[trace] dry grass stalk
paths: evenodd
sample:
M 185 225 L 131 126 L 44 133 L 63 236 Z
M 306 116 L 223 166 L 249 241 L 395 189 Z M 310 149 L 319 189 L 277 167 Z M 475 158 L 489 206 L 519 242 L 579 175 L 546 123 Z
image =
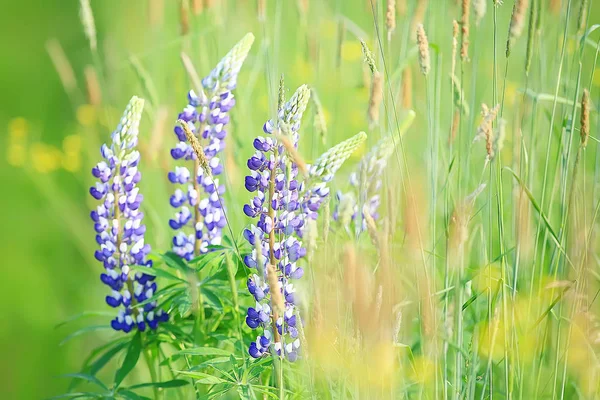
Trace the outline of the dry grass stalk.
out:
M 257 5 L 257 11 L 258 21 L 263 23 L 266 19 L 266 0 L 258 0 Z
M 396 27 L 396 0 L 388 0 L 387 2 L 386 19 L 386 25 L 388 32 L 388 40 L 391 40 L 391 36 L 394 31 Z
M 372 80 L 370 97 L 369 101 L 368 114 L 370 126 L 372 127 L 378 124 L 380 115 L 380 106 L 383 99 L 383 75 L 379 72 L 376 71 L 373 75 Z
M 77 84 L 74 71 L 63 49 L 58 40 L 53 38 L 48 40 L 46 43 L 46 49 L 55 68 L 63 86 L 69 95 L 73 94 L 77 89 Z
M 580 34 L 585 30 L 587 22 L 588 2 L 588 0 L 581 0 L 578 19 L 578 31 L 576 31 Z
M 308 15 L 309 7 L 309 0 L 298 0 L 298 7 L 301 14 L 304 19 L 306 19 Z
M 311 99 L 314 105 L 315 111 L 313 125 L 317 134 L 319 135 L 323 144 L 325 144 L 327 132 L 327 126 L 324 112 L 323 107 L 317 92 L 314 88 L 311 88 Z
M 412 99 L 413 95 L 412 90 L 412 72 L 410 67 L 408 65 L 403 69 L 402 74 L 401 97 L 402 101 L 401 103 L 403 109 L 412 109 Z
M 210 177 L 212 177 L 212 174 L 208 159 L 207 159 L 202 147 L 198 139 L 192 131 L 187 122 L 178 119 L 177 123 L 181 125 L 181 126 L 184 131 L 186 138 L 192 147 L 193 150 L 197 157 L 200 166 L 206 174 Z
M 456 58 L 458 46 L 458 45 L 459 23 L 455 20 L 453 20 L 453 27 L 452 46 L 452 50 L 451 71 L 451 75 L 455 77 L 456 67 Z
M 405 16 L 407 11 L 407 7 L 406 0 L 397 0 L 396 2 L 396 6 L 398 14 L 401 16 Z
M 341 68 L 343 45 L 345 40 L 346 30 L 345 20 L 341 19 L 338 21 L 337 40 L 337 45 L 336 64 L 337 68 Z
M 416 31 L 418 25 L 423 23 L 428 4 L 428 0 L 418 0 L 415 8 L 412 22 L 411 27 L 411 33 L 413 41 L 415 37 Z
M 280 134 L 275 134 L 276 139 L 281 142 L 289 155 L 291 160 L 296 163 L 301 173 L 307 178 L 309 171 L 306 163 L 295 147 L 291 140 L 287 136 Z
M 167 107 L 161 105 L 157 111 L 154 125 L 152 129 L 151 138 L 148 149 L 149 155 L 151 161 L 155 161 L 163 147 L 163 143 L 164 135 L 166 125 L 169 114 Z
M 92 105 L 97 106 L 101 104 L 102 98 L 102 93 L 100 85 L 97 74 L 95 68 L 91 65 L 87 65 L 84 70 L 88 103 Z
M 477 27 L 478 27 L 485 14 L 487 10 L 487 1 L 489 0 L 473 0 L 473 7 L 475 18 L 475 23 Z
M 509 34 L 506 47 L 506 57 L 510 56 L 511 49 L 516 41 L 522 34 L 524 28 L 525 22 L 525 15 L 529 4 L 529 0 L 516 0 L 513 7 L 509 29 Z
M 430 54 L 428 40 L 424 28 L 422 24 L 418 24 L 416 29 L 417 37 L 417 41 L 419 56 L 419 63 L 420 69 L 422 74 L 426 76 L 429 72 L 431 68 Z
M 482 104 L 482 113 L 483 119 L 477 130 L 476 140 L 483 137 L 486 141 L 486 149 L 488 156 L 488 160 L 491 160 L 494 156 L 494 141 L 492 125 L 498 113 L 500 105 L 499 104 L 490 110 L 485 104 Z
M 149 0 L 149 10 L 148 15 L 149 23 L 151 27 L 157 27 L 162 26 L 164 18 L 164 0 Z
M 469 26 L 470 4 L 470 0 L 463 0 L 462 3 L 461 30 L 462 28 L 461 47 L 461 57 L 462 61 L 468 61 L 469 59 L 468 53 L 469 41 Z
M 189 32 L 190 28 L 189 11 L 190 11 L 189 0 L 180 0 L 180 29 L 181 35 L 186 36 Z
M 90 2 L 90 0 L 80 0 L 80 16 L 82 24 L 90 45 L 90 49 L 95 53 L 97 49 L 97 43 L 96 30 L 94 18 Z
M 193 14 L 197 16 L 201 14 L 203 12 L 204 8 L 204 1 L 202 0 L 192 0 L 192 10 Z
M 281 290 L 277 272 L 275 266 L 267 262 L 267 280 L 271 297 L 272 305 L 276 320 L 277 320 L 278 316 L 283 314 L 285 310 L 284 299 Z
M 561 7 L 561 0 L 550 0 L 550 3 L 549 8 L 552 13 L 552 14 L 556 15 L 559 14 Z
M 323 232 L 323 236 L 324 242 L 327 246 L 329 234 L 330 228 L 331 213 L 330 202 L 328 199 L 325 203 L 324 208 L 324 215 Z
M 180 55 L 182 62 L 194 89 L 198 95 L 202 95 L 203 91 L 202 87 L 201 80 L 190 58 L 185 52 L 181 52 Z
M 380 245 L 380 235 L 376 223 L 374 219 L 370 213 L 366 204 L 363 208 L 363 217 L 364 217 L 369 235 L 374 246 L 379 247 Z
M 449 138 L 449 143 L 453 143 L 455 141 L 458 131 L 460 123 L 460 110 L 456 107 L 453 114 L 453 118 L 451 128 L 451 132 Z
M 525 72 L 527 76 L 530 70 L 533 53 L 535 38 L 537 10 L 539 6 L 539 0 L 533 0 L 530 9 L 528 30 L 527 45 L 526 53 Z
M 588 142 L 590 127 L 590 109 L 589 92 L 586 88 L 583 91 L 581 102 L 580 132 L 581 142 L 581 147 L 585 148 Z

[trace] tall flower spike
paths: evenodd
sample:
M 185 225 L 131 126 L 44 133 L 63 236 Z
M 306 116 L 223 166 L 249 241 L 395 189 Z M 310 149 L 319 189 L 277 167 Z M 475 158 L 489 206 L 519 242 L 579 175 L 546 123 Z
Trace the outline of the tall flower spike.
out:
M 382 184 L 382 176 L 389 160 L 400 140 L 398 134 L 385 136 L 376 145 L 362 160 L 350 177 L 351 191 L 344 193 L 340 191 L 336 194 L 336 204 L 332 214 L 333 219 L 350 231 L 352 222 L 354 222 L 357 234 L 367 230 L 367 225 L 362 210 L 366 209 L 371 217 L 375 220 L 379 218 L 378 210 L 380 203 L 380 192 Z M 412 123 L 416 114 L 411 110 L 402 121 L 399 130 L 401 136 Z M 361 223 L 356 223 L 357 217 Z
M 218 156 L 225 148 L 226 127 L 230 119 L 229 112 L 236 103 L 232 91 L 236 86 L 238 74 L 254 40 L 254 36 L 250 33 L 233 47 L 202 82 L 202 92 L 197 94 L 191 89 L 188 94 L 188 104 L 179 115 L 174 131 L 179 141 L 171 151 L 172 157 L 187 165 L 176 166 L 174 171 L 169 172 L 168 178 L 174 184 L 179 185 L 170 199 L 170 203 L 177 211 L 174 217 L 169 222 L 170 227 L 177 232 L 173 238 L 173 251 L 181 257 L 189 260 L 198 255 L 208 251 L 208 245 L 220 245 L 222 228 L 226 226 L 226 221 L 220 198 L 225 193 L 225 186 L 219 183 L 219 176 L 223 171 L 223 166 Z M 203 160 L 199 160 L 192 145 L 200 146 L 205 156 Z M 197 141 L 192 142 L 187 138 L 191 134 Z
M 156 310 L 156 301 L 147 303 L 142 307 L 133 307 L 137 304 L 145 301 L 153 296 L 157 289 L 154 276 L 139 272 L 131 272 L 132 266 L 152 268 L 152 261 L 146 259 L 151 247 L 144 242 L 145 225 L 143 225 L 143 213 L 139 210 L 143 199 L 137 186 L 142 176 L 138 169 L 140 154 L 136 149 L 138 138 L 138 130 L 144 103 L 143 99 L 134 96 L 130 101 L 117 128 L 112 134 L 110 147 L 106 143 L 100 148 L 103 159 L 92 170 L 92 175 L 99 180 L 90 190 L 90 194 L 97 200 L 103 201 L 91 213 L 96 233 L 96 240 L 100 247 L 95 253 L 96 259 L 104 264 L 106 271 L 101 276 L 101 281 L 112 289 L 111 294 L 106 297 L 107 305 L 120 309 L 116 317 L 111 323 L 113 329 L 128 332 L 135 327 L 142 331 L 148 326 L 152 329 L 156 329 L 158 322 L 168 320 L 168 315 L 161 310 Z
M 249 354 L 256 359 L 271 352 L 295 362 L 299 354 L 300 345 L 298 326 L 301 322 L 298 314 L 293 281 L 302 277 L 305 271 L 298 263 L 307 253 L 301 241 L 308 218 L 315 218 L 322 199 L 328 195 L 326 183 L 357 143 L 364 140 L 364 134 L 349 140 L 329 151 L 318 160 L 313 174 L 304 181 L 298 178 L 298 166 L 290 148 L 296 149 L 298 145 L 300 122 L 310 96 L 310 90 L 305 86 L 301 86 L 288 102 L 279 107 L 277 120 L 266 122 L 262 130 L 269 136 L 256 138 L 253 142 L 256 152 L 247 162 L 250 173 L 245 179 L 246 190 L 255 194 L 250 203 L 245 205 L 243 210 L 246 215 L 258 221 L 244 231 L 244 237 L 255 249 L 244 258 L 244 263 L 255 272 L 248 281 L 248 289 L 256 301 L 256 306 L 248 309 L 246 324 L 253 329 L 262 328 L 262 333 L 249 346 Z

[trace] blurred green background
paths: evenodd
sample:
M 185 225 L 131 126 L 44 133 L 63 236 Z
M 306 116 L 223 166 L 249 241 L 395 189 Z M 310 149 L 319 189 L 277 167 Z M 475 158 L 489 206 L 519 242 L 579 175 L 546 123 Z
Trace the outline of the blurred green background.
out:
M 84 319 L 56 328 L 58 323 L 85 311 L 109 311 L 104 302 L 105 288 L 98 279 L 102 267 L 92 258 L 95 244 L 88 214 L 91 204 L 87 189 L 93 182 L 89 170 L 99 157 L 98 146 L 109 136 L 129 98 L 135 93 L 147 98 L 148 85 L 154 89 L 157 104 L 149 104 L 141 132 L 144 178 L 141 186 L 145 194 L 150 241 L 154 249 L 168 250 L 169 233 L 166 228 L 169 188 L 165 181 L 169 145 L 173 145 L 171 126 L 178 110 L 185 105 L 188 79 L 178 56 L 182 49 L 189 53 L 202 77 L 245 32 L 253 32 L 257 39 L 239 80 L 238 105 L 233 114 L 233 151 L 228 155 L 239 169 L 230 171 L 231 198 L 240 195 L 237 205 L 247 200 L 239 189 L 245 161 L 251 152 L 247 138 L 257 135 L 275 100 L 278 75 L 285 72 L 288 92 L 302 83 L 310 83 L 319 91 L 330 130 L 324 144 L 314 137 L 305 140 L 304 154 L 310 159 L 327 147 L 368 127 L 365 111 L 369 92 L 363 81 L 362 53 L 357 38 L 364 35 L 375 48 L 372 13 L 366 0 L 311 0 L 308 15 L 303 17 L 296 0 L 268 1 L 267 21 L 263 25 L 257 19 L 255 0 L 217 1 L 214 9 L 190 17 L 190 33 L 182 39 L 179 0 L 91 0 L 98 38 L 98 59 L 93 56 L 79 18 L 79 1 L 20 0 L 3 2 L 0 14 L 0 121 L 2 152 L 0 171 L 2 187 L 1 227 L 2 273 L 0 292 L 2 299 L 0 399 L 35 399 L 64 392 L 68 381 L 57 376 L 77 371 L 89 349 L 101 344 L 104 333 L 84 334 L 61 345 L 63 339 L 82 326 L 106 323 L 106 317 Z M 450 12 L 458 19 L 456 1 L 430 1 L 426 20 L 431 42 L 446 52 L 444 63 L 448 63 L 451 38 Z M 48 52 L 50 38 L 60 44 L 74 73 L 75 85 L 66 90 Z M 472 37 L 473 46 L 481 52 L 482 83 L 491 78 L 490 26 L 484 26 Z M 415 98 L 416 122 L 413 132 L 425 132 L 425 96 Z M 100 75 L 101 99 L 90 97 L 90 70 Z M 132 54 L 144 68 L 152 84 L 143 84 L 131 64 Z M 397 34 L 408 44 L 409 17 L 398 20 Z M 407 46 L 388 49 L 393 60 L 405 60 Z M 236 234 L 245 223 L 239 209 L 231 209 Z M 499 10 L 501 26 L 506 27 L 511 7 L 506 5 Z M 479 84 L 476 97 L 490 97 L 491 85 Z M 509 81 L 506 88 L 509 101 L 521 84 Z M 414 90 L 424 92 L 424 85 L 413 68 Z M 545 33 L 550 38 L 559 33 L 549 21 Z M 590 25 L 597 21 L 598 7 L 594 5 Z M 519 72 L 524 64 L 520 60 L 509 67 Z M 553 80 L 537 89 L 552 90 Z M 544 46 L 555 48 L 556 43 L 549 39 Z M 524 54 L 523 40 L 517 50 Z M 443 116 L 452 109 L 444 106 Z M 348 20 L 340 24 L 341 14 Z M 417 65 L 413 51 L 411 62 Z M 412 157 L 420 159 L 418 150 Z M 340 25 L 345 33 L 340 38 Z

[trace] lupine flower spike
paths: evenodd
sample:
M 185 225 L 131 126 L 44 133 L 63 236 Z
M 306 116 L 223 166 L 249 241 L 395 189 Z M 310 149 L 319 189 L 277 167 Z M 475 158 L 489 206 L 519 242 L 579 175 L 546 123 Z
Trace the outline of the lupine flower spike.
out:
M 168 315 L 161 310 L 156 311 L 156 301 L 147 303 L 142 307 L 135 307 L 136 304 L 143 302 L 152 297 L 157 289 L 154 276 L 140 272 L 132 272 L 132 266 L 152 268 L 152 261 L 146 258 L 150 251 L 150 246 L 144 242 L 145 225 L 143 225 L 143 214 L 140 209 L 143 198 L 137 185 L 142 177 L 138 169 L 140 154 L 136 149 L 138 138 L 138 129 L 144 103 L 143 99 L 134 96 L 130 101 L 117 128 L 112 134 L 112 141 L 111 145 L 104 144 L 101 149 L 103 160 L 92 169 L 92 173 L 99 181 L 90 190 L 90 194 L 97 200 L 103 201 L 91 214 L 96 234 L 96 240 L 100 247 L 95 253 L 96 259 L 104 264 L 106 271 L 101 276 L 101 281 L 113 290 L 106 298 L 106 303 L 115 308 L 121 308 L 116 317 L 111 323 L 112 329 L 130 332 L 135 326 L 142 332 L 148 327 L 155 329 L 158 323 L 168 319 Z
M 397 135 L 388 135 L 379 141 L 376 145 L 362 160 L 356 169 L 350 176 L 350 183 L 353 189 L 345 193 L 339 191 L 336 195 L 336 203 L 332 215 L 333 219 L 341 224 L 348 232 L 352 231 L 352 223 L 354 222 L 354 230 L 357 236 L 368 228 L 365 217 L 367 213 L 375 222 L 379 217 L 378 211 L 381 201 L 380 194 L 382 183 L 382 176 L 387 166 L 388 161 L 400 139 Z M 411 109 L 400 125 L 400 134 L 407 130 L 414 119 L 415 113 Z
M 224 170 L 219 155 L 225 148 L 226 127 L 230 119 L 229 112 L 236 103 L 232 91 L 236 86 L 238 74 L 254 40 L 254 36 L 250 33 L 236 44 L 201 83 L 202 93 L 197 93 L 193 90 L 188 91 L 188 104 L 177 118 L 183 121 L 202 146 L 205 156 L 204 164 L 208 164 L 210 174 L 206 172 L 207 168 L 201 164 L 192 147 L 181 124 L 178 123 L 174 130 L 179 142 L 171 151 L 172 157 L 186 165 L 176 166 L 174 171 L 170 172 L 168 176 L 169 180 L 178 187 L 170 199 L 171 206 L 178 210 L 174 217 L 169 222 L 170 227 L 177 232 L 173 238 L 173 251 L 181 257 L 189 260 L 198 255 L 208 251 L 208 245 L 220 245 L 222 228 L 226 226 L 226 221 L 220 198 L 225 193 L 225 186 L 219 183 L 219 177 Z
M 301 278 L 305 270 L 297 263 L 308 253 L 301 242 L 308 219 L 316 219 L 320 206 L 329 193 L 327 183 L 345 160 L 367 136 L 362 133 L 331 149 L 318 159 L 314 166 L 307 166 L 308 174 L 303 180 L 298 177 L 299 168 L 289 147 L 298 148 L 300 122 L 310 96 L 310 90 L 304 85 L 297 90 L 289 101 L 282 105 L 275 121 L 267 121 L 262 129 L 267 137 L 259 137 L 254 140 L 255 153 L 247 162 L 250 173 L 245 180 L 246 189 L 255 195 L 250 203 L 244 206 L 244 212 L 247 216 L 258 219 L 257 223 L 244 230 L 245 239 L 256 249 L 244 258 L 245 265 L 256 271 L 248 280 L 248 289 L 256 301 L 256 306 L 248 309 L 246 323 L 250 328 L 263 330 L 256 340 L 250 344 L 249 354 L 256 359 L 272 352 L 293 362 L 299 357 L 300 343 L 298 327 L 301 322 L 298 314 L 293 281 Z M 283 145 L 282 136 L 290 143 Z

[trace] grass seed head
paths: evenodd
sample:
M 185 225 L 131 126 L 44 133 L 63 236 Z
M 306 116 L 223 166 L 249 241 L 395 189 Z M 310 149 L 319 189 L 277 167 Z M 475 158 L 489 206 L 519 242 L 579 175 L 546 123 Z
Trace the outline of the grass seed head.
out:
M 91 7 L 90 0 L 80 0 L 80 18 L 86 35 L 90 45 L 90 49 L 95 53 L 97 49 L 97 42 L 95 22 L 92 9 Z
M 364 58 L 364 60 L 369 67 L 370 70 L 372 74 L 374 74 L 378 71 L 373 53 L 372 52 L 367 45 L 365 41 L 361 39 L 360 41 Z
M 180 31 L 182 36 L 186 36 L 189 32 L 190 28 L 189 11 L 190 7 L 189 6 L 189 0 L 180 0 Z
M 425 76 L 429 73 L 431 66 L 429 47 L 428 39 L 422 24 L 418 24 L 416 32 L 417 32 L 417 41 L 419 56 L 419 64 L 421 72 Z
M 511 49 L 516 41 L 522 34 L 524 28 L 525 22 L 525 15 L 529 4 L 529 0 L 516 0 L 513 8 L 510 22 L 508 38 L 506 48 L 506 57 L 510 56 Z
M 470 0 L 463 0 L 462 3 L 461 29 L 462 30 L 461 45 L 461 59 L 464 61 L 468 61 L 469 57 L 468 55 L 469 39 L 469 27 L 470 5 Z
M 489 0 L 473 0 L 473 9 L 475 17 L 475 22 L 476 26 L 478 26 L 485 15 L 487 10 L 487 1 Z
M 383 75 L 379 72 L 374 72 L 371 84 L 371 89 L 369 102 L 368 113 L 369 123 L 371 127 L 378 125 L 379 121 L 380 113 L 380 109 L 381 103 L 383 99 Z
M 581 146 L 585 148 L 588 142 L 590 127 L 590 110 L 589 91 L 584 88 L 581 101 L 581 111 L 580 128 Z
M 211 167 L 210 169 L 209 161 L 206 156 L 202 147 L 198 139 L 192 131 L 187 122 L 178 119 L 177 123 L 181 125 L 186 137 L 198 159 L 200 166 L 206 174 L 210 177 L 212 176 Z
M 388 32 L 388 40 L 391 39 L 391 36 L 396 27 L 396 0 L 388 0 L 387 2 L 386 21 L 386 25 Z

